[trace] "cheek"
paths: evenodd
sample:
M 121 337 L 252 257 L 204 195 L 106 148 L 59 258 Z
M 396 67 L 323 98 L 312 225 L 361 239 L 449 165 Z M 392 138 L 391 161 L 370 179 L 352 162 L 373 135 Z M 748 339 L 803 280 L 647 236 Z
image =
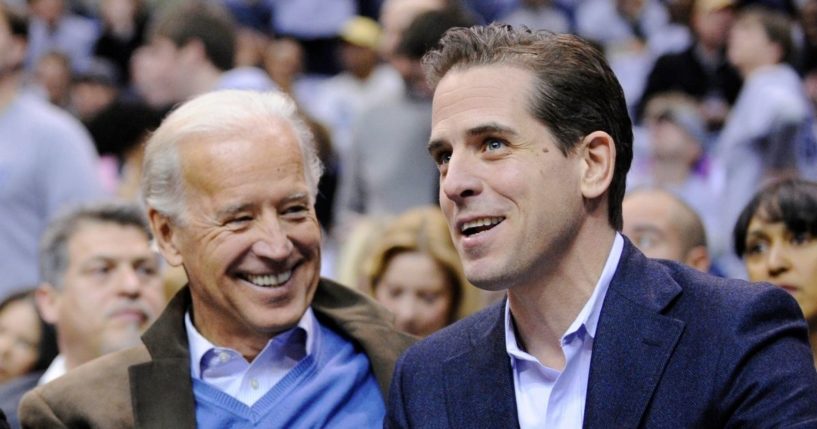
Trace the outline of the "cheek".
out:
M 745 265 L 749 279 L 750 281 L 754 282 L 769 281 L 768 271 L 767 271 L 765 263 L 763 261 L 749 260 L 745 260 Z

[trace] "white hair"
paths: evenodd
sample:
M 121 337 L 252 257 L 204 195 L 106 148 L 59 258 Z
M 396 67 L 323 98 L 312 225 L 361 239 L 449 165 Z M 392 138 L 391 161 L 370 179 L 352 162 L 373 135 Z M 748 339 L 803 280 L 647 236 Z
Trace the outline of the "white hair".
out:
M 292 126 L 300 146 L 304 165 L 305 179 L 310 190 L 311 203 L 316 199 L 318 182 L 323 171 L 311 131 L 300 117 L 295 103 L 287 96 L 279 92 L 262 92 L 239 90 L 224 90 L 207 93 L 194 98 L 175 109 L 152 135 L 146 144 L 141 185 L 143 197 L 146 205 L 176 221 L 181 221 L 185 209 L 184 190 L 178 148 L 180 142 L 205 136 L 209 139 L 222 137 L 226 138 L 256 133 L 282 119 Z

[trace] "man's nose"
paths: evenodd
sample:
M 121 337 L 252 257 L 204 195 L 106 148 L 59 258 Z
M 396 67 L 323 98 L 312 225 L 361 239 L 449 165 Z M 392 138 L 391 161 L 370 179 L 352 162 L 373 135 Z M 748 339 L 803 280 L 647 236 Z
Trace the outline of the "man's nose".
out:
M 273 260 L 281 260 L 285 259 L 292 253 L 293 245 L 284 226 L 279 218 L 273 215 L 270 215 L 263 218 L 259 225 L 258 234 L 252 246 L 252 251 L 256 256 Z
M 129 295 L 138 295 L 141 291 L 142 281 L 136 267 L 129 266 L 120 267 L 118 279 L 117 279 L 119 287 L 122 293 Z
M 478 161 L 475 157 L 464 152 L 457 154 L 452 154 L 446 167 L 444 175 L 440 178 L 441 195 L 456 203 L 460 203 L 469 197 L 479 194 L 482 186 L 478 170 Z

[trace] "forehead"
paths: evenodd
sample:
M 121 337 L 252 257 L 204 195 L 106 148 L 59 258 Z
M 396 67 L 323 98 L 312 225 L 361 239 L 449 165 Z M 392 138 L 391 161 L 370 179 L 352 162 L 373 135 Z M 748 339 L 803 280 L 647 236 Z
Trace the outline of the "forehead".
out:
M 671 215 L 680 209 L 672 198 L 660 193 L 639 192 L 626 197 L 622 203 L 623 217 L 625 226 L 632 225 L 636 222 L 641 224 L 664 225 L 672 225 Z
M 259 186 L 268 189 L 283 185 L 290 186 L 296 183 L 305 185 L 305 179 L 302 152 L 293 128 L 285 119 L 275 118 L 260 126 L 260 129 L 250 130 L 242 135 L 222 136 L 215 135 L 199 136 L 188 138 L 179 145 L 179 154 L 184 182 L 187 187 L 208 195 L 213 195 L 225 193 L 239 194 L 247 191 L 247 187 Z
M 756 214 L 750 221 L 747 229 L 748 235 L 759 235 L 778 236 L 784 234 L 787 230 L 785 223 L 778 221 L 769 221 L 765 220 Z
M 123 251 L 134 252 L 142 252 L 149 251 L 149 240 L 144 231 L 134 225 L 123 225 L 106 221 L 83 221 L 70 238 L 68 244 L 70 259 L 92 256 L 99 253 L 119 253 Z
M 477 66 L 461 69 L 452 69 L 440 81 L 434 93 L 432 112 L 432 126 L 438 126 L 442 121 L 455 120 L 463 125 L 473 125 L 487 120 L 510 121 L 525 118 L 534 119 L 528 110 L 535 76 L 529 71 L 518 67 L 500 64 L 493 65 Z

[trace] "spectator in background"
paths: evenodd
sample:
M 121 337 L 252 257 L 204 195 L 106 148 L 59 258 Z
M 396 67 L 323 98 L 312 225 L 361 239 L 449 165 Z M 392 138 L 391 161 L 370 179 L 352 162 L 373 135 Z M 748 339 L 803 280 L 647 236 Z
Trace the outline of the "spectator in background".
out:
M 350 232 L 360 215 L 378 216 L 398 214 L 412 207 L 433 203 L 437 182 L 434 164 L 428 157 L 423 145 L 430 133 L 431 103 L 431 91 L 424 77 L 420 63 L 421 56 L 435 45 L 444 32 L 452 27 L 471 25 L 472 21 L 460 8 L 448 8 L 443 10 L 426 12 L 418 16 L 405 31 L 395 54 L 390 59 L 403 78 L 404 90 L 400 97 L 374 106 L 362 114 L 353 131 L 351 146 L 346 157 L 342 158 L 339 186 L 334 212 L 337 230 Z
M 37 245 L 40 235 L 56 212 L 68 204 L 100 198 L 103 194 L 98 171 L 98 160 L 91 139 L 80 123 L 65 112 L 34 96 L 23 93 L 21 89 L 21 70 L 25 52 L 26 23 L 21 17 L 9 14 L 0 4 L 0 137 L 0 218 L 0 269 L 4 274 L 0 280 L 0 299 L 24 285 L 37 284 L 39 280 L 37 268 Z
M 382 27 L 383 31 L 379 47 L 380 53 L 383 58 L 390 61 L 395 53 L 399 44 L 403 34 L 415 18 L 423 13 L 435 10 L 439 10 L 447 7 L 450 2 L 447 0 L 384 0 L 380 10 L 380 16 L 379 21 Z
M 659 188 L 638 188 L 627 193 L 622 204 L 623 232 L 646 257 L 672 260 L 689 266 L 703 272 L 708 272 L 710 268 L 710 261 L 704 225 L 695 210 L 673 193 Z
M 732 0 L 693 0 L 693 6 L 689 24 L 693 34 L 693 42 L 687 49 L 677 53 L 669 53 L 658 58 L 647 79 L 646 85 L 637 108 L 637 118 L 642 118 L 648 101 L 657 94 L 672 91 L 678 91 L 694 97 L 701 107 L 708 130 L 719 130 L 723 123 L 731 105 L 736 100 L 741 84 L 741 78 L 737 71 L 726 59 L 725 51 L 727 36 L 733 19 Z
M 719 162 L 724 166 L 726 176 L 721 225 L 721 230 L 728 230 L 734 225 L 740 211 L 765 181 L 786 176 L 800 176 L 811 179 L 817 178 L 817 143 L 813 129 L 814 113 L 806 96 L 802 81 L 794 69 L 788 63 L 792 58 L 794 48 L 791 36 L 791 22 L 782 13 L 760 8 L 746 8 L 738 16 L 729 36 L 728 57 L 744 78 L 744 84 L 714 149 Z
M 742 259 L 751 280 L 770 282 L 786 290 L 796 299 L 809 325 L 810 341 L 817 365 L 817 183 L 796 179 L 788 179 L 767 186 L 760 190 L 742 211 L 734 228 L 734 248 L 737 255 Z
M 40 261 L 43 282 L 36 292 L 37 304 L 44 319 L 56 326 L 60 353 L 40 379 L 40 384 L 48 383 L 83 364 L 106 354 L 139 344 L 141 334 L 158 316 L 165 304 L 158 255 L 150 248 L 151 234 L 141 208 L 134 203 L 102 202 L 70 209 L 52 221 L 42 238 Z
M 97 27 L 92 20 L 70 13 L 66 7 L 65 0 L 28 0 L 31 19 L 28 33 L 29 37 L 29 43 L 26 60 L 27 70 L 33 70 L 43 55 L 53 51 L 62 53 L 69 58 L 71 71 L 82 71 L 87 67 L 97 40 L 99 36 Z
M 56 336 L 54 328 L 40 317 L 35 305 L 33 290 L 13 294 L 0 303 L 0 408 L 6 415 L 12 428 L 18 428 L 17 410 L 21 397 L 29 390 L 35 387 L 42 374 L 57 354 Z
M 70 60 L 66 55 L 56 51 L 52 51 L 45 54 L 40 57 L 35 66 L 34 73 L 34 84 L 37 90 L 43 93 L 44 98 L 54 105 L 62 109 L 68 110 L 70 85 L 72 80 L 72 73 L 70 65 Z
M 399 74 L 392 67 L 380 63 L 380 58 L 376 49 L 379 45 L 381 31 L 377 22 L 367 18 L 358 16 L 351 19 L 343 26 L 340 33 L 341 41 L 338 52 L 343 71 L 325 81 L 319 88 L 311 114 L 330 128 L 334 146 L 343 159 L 350 148 L 352 130 L 363 112 L 379 104 L 398 98 L 403 90 L 403 84 Z
M 119 80 L 116 67 L 111 62 L 101 58 L 95 58 L 86 71 L 77 73 L 73 76 L 69 90 L 69 102 L 68 109 L 87 126 L 96 116 L 117 101 L 120 91 Z
M 142 0 L 101 0 L 99 4 L 99 11 L 102 22 L 102 32 L 94 47 L 94 56 L 108 60 L 116 67 L 117 86 L 124 88 L 131 84 L 130 64 L 131 58 L 136 50 L 144 43 L 148 16 L 142 8 Z
M 150 70 L 134 70 L 138 76 L 136 88 L 150 100 L 153 94 L 167 94 L 165 102 L 171 104 L 182 102 L 196 95 L 215 90 L 231 88 L 236 89 L 271 90 L 276 86 L 262 70 L 252 67 L 234 68 L 236 45 L 236 28 L 232 18 L 224 9 L 210 4 L 193 2 L 174 9 L 155 23 L 149 31 L 148 43 L 138 55 L 146 57 L 136 60 L 135 65 Z
M 445 217 L 436 205 L 412 209 L 400 215 L 391 223 L 373 245 L 373 251 L 366 266 L 366 283 L 374 297 L 396 316 L 395 324 L 398 329 L 423 338 L 476 310 L 476 289 L 468 283 L 464 276 L 458 255 L 452 243 Z
M 723 172 L 714 165 L 705 150 L 708 135 L 705 124 L 698 105 L 692 97 L 679 93 L 658 94 L 648 103 L 645 113 L 644 125 L 646 132 L 647 147 L 635 151 L 633 164 L 627 179 L 629 189 L 644 186 L 664 188 L 672 192 L 693 208 L 701 217 L 706 227 L 713 259 L 728 251 L 728 232 L 718 231 L 718 218 L 722 209 L 720 201 L 723 183 Z

